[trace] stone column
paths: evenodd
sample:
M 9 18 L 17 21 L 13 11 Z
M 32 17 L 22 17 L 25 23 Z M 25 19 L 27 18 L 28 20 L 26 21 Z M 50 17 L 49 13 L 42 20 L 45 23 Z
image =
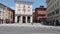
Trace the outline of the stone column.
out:
M 27 15 L 26 17 L 26 24 L 27 22 Z
M 15 16 L 15 23 L 17 23 L 17 16 Z
M 32 19 L 33 20 L 31 15 L 30 19 L 30 23 L 32 23 Z
M 22 24 L 23 16 L 20 17 L 21 20 L 20 20 Z

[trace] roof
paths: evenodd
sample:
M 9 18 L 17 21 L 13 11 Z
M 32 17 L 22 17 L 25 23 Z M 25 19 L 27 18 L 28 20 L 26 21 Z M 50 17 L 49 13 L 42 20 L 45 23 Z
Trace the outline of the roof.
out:
M 0 2 L 0 4 L 10 9 L 10 10 L 14 10 L 4 4 Z
M 37 9 L 41 9 L 46 10 L 48 8 L 35 8 Z
M 25 1 L 19 0 L 15 0 L 15 2 L 27 3 L 33 4 L 33 2 Z
M 6 5 L 0 2 L 0 4 L 6 7 Z
M 43 6 L 38 7 L 40 8 L 35 8 L 35 10 L 45 10 L 48 9 Z

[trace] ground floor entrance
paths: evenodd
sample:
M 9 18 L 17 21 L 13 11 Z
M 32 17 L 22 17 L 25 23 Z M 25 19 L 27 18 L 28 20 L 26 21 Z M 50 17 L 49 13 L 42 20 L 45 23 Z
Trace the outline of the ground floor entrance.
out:
M 23 17 L 22 20 L 23 18 L 22 22 L 25 23 L 26 23 L 26 19 L 24 15 Z
M 15 19 L 17 23 L 32 23 L 32 16 L 16 16 L 15 18 L 17 19 Z

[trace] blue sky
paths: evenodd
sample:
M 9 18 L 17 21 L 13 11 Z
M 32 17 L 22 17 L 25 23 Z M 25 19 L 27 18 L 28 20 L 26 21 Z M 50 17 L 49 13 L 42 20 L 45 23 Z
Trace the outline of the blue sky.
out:
M 28 0 L 28 1 L 33 2 L 33 9 L 35 9 L 35 8 L 40 6 L 43 5 L 46 7 L 46 0 Z M 0 0 L 0 2 L 13 9 L 15 9 L 15 4 L 14 0 Z M 27 0 L 26 0 L 26 1 L 27 1 Z

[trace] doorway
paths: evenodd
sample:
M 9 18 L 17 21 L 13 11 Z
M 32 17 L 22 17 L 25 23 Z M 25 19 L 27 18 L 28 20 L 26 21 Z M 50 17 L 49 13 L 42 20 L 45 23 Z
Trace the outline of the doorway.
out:
M 23 23 L 26 23 L 26 19 L 24 15 L 23 18 Z
M 30 17 L 28 15 L 27 20 L 28 18 L 28 23 L 30 23 Z

